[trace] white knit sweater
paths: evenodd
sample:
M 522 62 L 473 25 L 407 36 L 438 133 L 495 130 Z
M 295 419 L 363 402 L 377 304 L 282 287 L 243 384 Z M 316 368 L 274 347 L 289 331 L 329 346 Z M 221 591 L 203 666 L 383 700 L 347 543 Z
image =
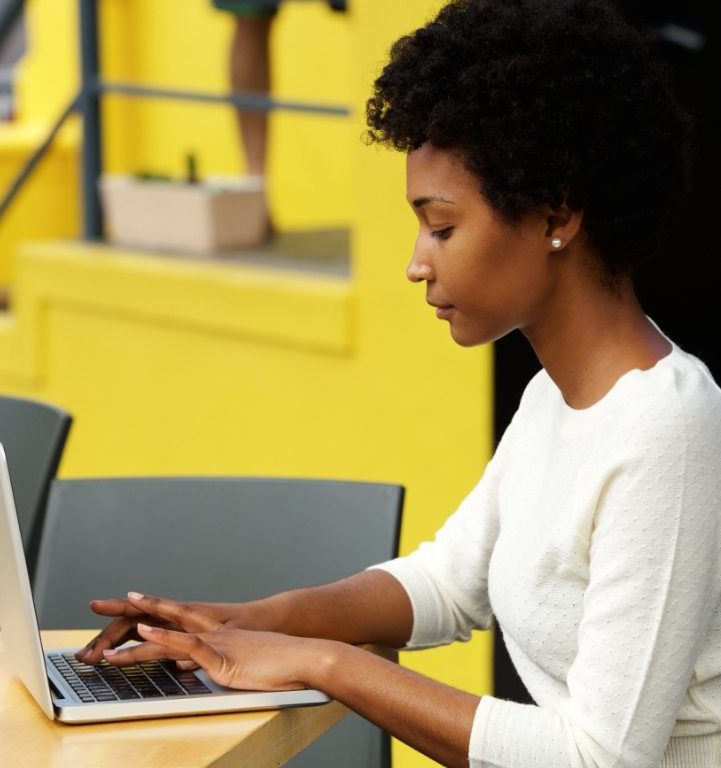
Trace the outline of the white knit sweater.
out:
M 469 638 L 472 628 L 490 628 L 494 615 L 503 630 L 511 658 L 537 706 L 521 705 L 484 695 L 476 712 L 468 756 L 471 768 L 721 768 L 721 393 L 703 363 L 674 346 L 673 351 L 648 371 L 633 370 L 622 377 L 602 400 L 584 411 L 570 408 L 544 370 L 529 383 L 519 408 L 481 480 L 436 536 L 409 556 L 379 566 L 394 575 L 409 593 L 415 622 L 409 648 L 427 647 Z

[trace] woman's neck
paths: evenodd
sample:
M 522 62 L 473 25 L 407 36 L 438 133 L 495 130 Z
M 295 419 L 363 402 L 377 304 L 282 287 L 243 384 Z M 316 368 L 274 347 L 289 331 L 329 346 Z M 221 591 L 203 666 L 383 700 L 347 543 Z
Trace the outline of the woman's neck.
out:
M 587 408 L 600 400 L 622 375 L 633 369 L 647 370 L 671 351 L 671 344 L 646 317 L 638 301 L 630 279 L 624 280 L 615 291 L 600 284 L 597 277 L 586 272 L 584 276 L 563 286 L 551 301 L 545 316 L 524 331 L 541 363 L 558 387 L 568 405 L 577 409 Z

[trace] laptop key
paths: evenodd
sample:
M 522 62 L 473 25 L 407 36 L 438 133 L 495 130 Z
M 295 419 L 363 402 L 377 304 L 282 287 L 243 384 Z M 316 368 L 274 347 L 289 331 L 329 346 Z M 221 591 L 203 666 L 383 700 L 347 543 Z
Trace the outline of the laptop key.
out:
M 126 691 L 119 692 L 119 699 L 124 700 L 139 699 L 140 697 L 138 693 L 130 689 Z
M 163 698 L 163 693 L 156 689 L 151 690 L 144 690 L 140 693 L 142 698 Z
M 110 701 L 114 701 L 118 699 L 112 692 L 108 691 L 107 693 L 98 693 L 95 697 L 97 701 L 101 702 Z
M 182 683 L 183 688 L 190 694 L 207 693 L 211 693 L 210 689 L 201 682 L 199 681 L 193 683 Z
M 183 689 L 179 686 L 172 682 L 168 681 L 158 681 L 156 684 L 165 695 L 182 695 Z

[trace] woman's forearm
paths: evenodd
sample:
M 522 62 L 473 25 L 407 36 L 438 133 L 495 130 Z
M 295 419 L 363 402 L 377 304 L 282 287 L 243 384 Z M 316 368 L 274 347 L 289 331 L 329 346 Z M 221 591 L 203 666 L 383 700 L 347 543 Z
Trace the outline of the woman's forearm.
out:
M 469 744 L 474 715 L 480 701 L 479 697 L 437 682 L 404 668 L 364 650 L 336 642 L 324 642 L 316 645 L 308 655 L 306 685 L 322 690 L 410 746 L 446 766 L 467 768 Z
M 251 610 L 257 612 L 260 628 L 297 636 L 330 639 L 354 644 L 373 643 L 399 648 L 406 644 L 412 632 L 413 618 L 411 603 L 404 589 L 396 579 L 385 571 L 372 569 L 330 584 L 285 592 L 248 605 Z

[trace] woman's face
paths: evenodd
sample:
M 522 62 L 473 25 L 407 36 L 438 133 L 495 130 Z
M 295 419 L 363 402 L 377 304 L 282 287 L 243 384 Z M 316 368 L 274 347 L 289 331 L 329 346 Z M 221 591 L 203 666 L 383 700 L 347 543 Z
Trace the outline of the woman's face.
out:
M 407 157 L 407 198 L 419 220 L 419 232 L 407 274 L 412 282 L 426 281 L 426 301 L 436 307 L 436 316 L 449 322 L 452 337 L 461 346 L 471 346 L 497 340 L 516 328 L 524 329 L 539 319 L 556 283 L 557 266 L 562 256 L 552 252 L 548 218 L 540 215 L 528 216 L 519 223 L 510 225 L 501 220 L 481 195 L 477 179 L 468 171 L 455 153 L 425 144 Z

